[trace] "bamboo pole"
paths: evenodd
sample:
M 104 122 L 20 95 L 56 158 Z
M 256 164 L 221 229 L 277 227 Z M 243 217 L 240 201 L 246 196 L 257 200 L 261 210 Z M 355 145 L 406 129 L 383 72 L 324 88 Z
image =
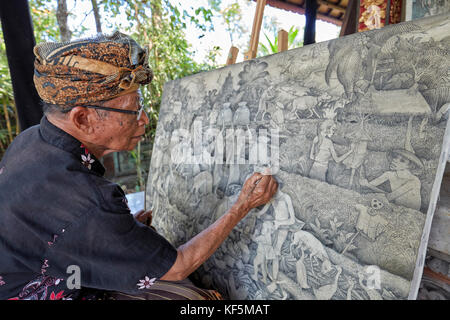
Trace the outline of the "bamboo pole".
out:
M 17 108 L 13 100 L 12 104 L 14 109 L 15 117 L 16 126 L 15 128 L 16 130 L 15 129 L 16 137 L 20 132 L 20 125 L 18 113 Z
M 232 46 L 229 51 L 227 58 L 226 65 L 231 65 L 235 63 L 236 61 L 239 50 L 237 47 L 233 46 Z
M 6 99 L 3 99 L 3 105 L 4 115 L 6 122 L 8 133 L 9 139 L 9 143 L 12 143 L 13 139 L 12 132 L 11 124 L 10 121 L 7 106 Z
M 282 52 L 288 50 L 288 32 L 282 29 L 278 31 L 278 52 Z
M 253 23 L 249 50 L 248 52 L 244 54 L 244 60 L 249 60 L 255 58 L 256 56 L 259 40 L 260 33 L 262 22 L 264 10 L 266 3 L 267 0 L 257 0 L 256 8 Z

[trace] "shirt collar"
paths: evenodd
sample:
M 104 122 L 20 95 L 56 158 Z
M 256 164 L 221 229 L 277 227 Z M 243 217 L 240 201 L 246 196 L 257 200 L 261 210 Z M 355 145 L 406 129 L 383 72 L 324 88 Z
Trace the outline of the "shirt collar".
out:
M 47 118 L 46 116 L 43 116 L 40 123 L 40 131 L 42 136 L 46 142 L 75 155 L 77 159 L 88 169 L 93 172 L 101 176 L 103 176 L 105 172 L 105 168 L 101 163 L 82 143 L 72 136 L 66 132 L 52 124 Z

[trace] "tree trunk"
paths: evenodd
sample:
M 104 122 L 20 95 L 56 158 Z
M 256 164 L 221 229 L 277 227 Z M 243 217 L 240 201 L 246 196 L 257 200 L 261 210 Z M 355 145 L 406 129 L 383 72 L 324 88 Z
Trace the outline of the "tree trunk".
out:
M 98 3 L 97 5 L 97 0 L 91 0 L 92 5 L 93 9 L 94 17 L 95 17 L 95 21 L 97 33 L 102 33 L 101 20 L 101 18 L 99 12 Z
M 66 0 L 58 0 L 57 5 L 57 10 L 56 14 L 57 20 L 59 27 L 61 36 L 61 40 L 62 42 L 66 42 L 70 41 L 72 33 L 69 28 L 68 25 L 68 16 L 67 5 Z

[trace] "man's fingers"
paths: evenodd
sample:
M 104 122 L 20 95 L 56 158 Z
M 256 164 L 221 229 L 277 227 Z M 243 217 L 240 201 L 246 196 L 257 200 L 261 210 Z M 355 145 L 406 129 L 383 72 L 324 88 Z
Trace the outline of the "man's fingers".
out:
M 276 193 L 278 189 L 278 183 L 274 178 L 273 180 L 269 186 L 270 190 L 269 188 L 271 195 L 272 193 L 272 195 Z
M 265 189 L 272 178 L 272 176 L 268 175 L 263 175 L 259 181 L 257 185 L 258 189 Z
M 145 210 L 140 210 L 134 214 L 134 217 L 142 222 L 141 220 L 145 221 L 146 218 L 151 218 L 152 216 L 152 210 L 144 211 Z
M 140 210 L 132 215 L 136 218 L 137 218 L 141 217 L 145 212 L 144 210 Z
M 257 181 L 261 179 L 262 175 L 261 173 L 255 173 L 247 180 L 250 185 L 254 185 Z

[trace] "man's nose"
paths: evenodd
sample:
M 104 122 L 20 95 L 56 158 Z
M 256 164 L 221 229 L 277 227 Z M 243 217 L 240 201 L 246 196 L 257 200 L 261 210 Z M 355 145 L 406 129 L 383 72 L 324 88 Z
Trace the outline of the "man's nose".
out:
M 144 108 L 143 113 L 143 114 L 140 120 L 140 121 L 144 121 L 144 125 L 148 125 L 150 121 L 148 113 L 147 113 Z

